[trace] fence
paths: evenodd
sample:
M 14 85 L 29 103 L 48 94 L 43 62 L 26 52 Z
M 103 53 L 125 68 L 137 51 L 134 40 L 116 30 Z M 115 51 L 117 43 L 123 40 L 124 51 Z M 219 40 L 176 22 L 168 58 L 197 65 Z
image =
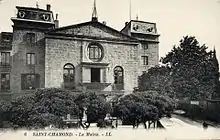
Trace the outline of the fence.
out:
M 191 104 L 193 103 L 189 101 L 179 102 L 178 110 L 179 109 L 184 110 L 186 113 L 183 115 L 192 119 L 206 120 L 220 123 L 220 100 L 218 99 L 215 100 L 211 99 L 213 100 L 199 101 L 198 104 Z

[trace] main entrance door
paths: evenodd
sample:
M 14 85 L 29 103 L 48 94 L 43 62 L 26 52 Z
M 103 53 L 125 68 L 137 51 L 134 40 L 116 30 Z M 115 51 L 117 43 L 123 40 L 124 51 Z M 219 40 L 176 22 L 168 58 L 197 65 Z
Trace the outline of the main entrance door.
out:
M 100 82 L 100 68 L 91 68 L 91 82 Z

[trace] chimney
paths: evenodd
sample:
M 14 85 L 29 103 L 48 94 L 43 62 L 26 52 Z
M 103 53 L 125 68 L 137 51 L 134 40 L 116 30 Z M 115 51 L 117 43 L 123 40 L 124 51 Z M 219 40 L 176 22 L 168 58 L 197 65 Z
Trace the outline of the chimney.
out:
M 58 14 L 56 14 L 56 19 L 54 20 L 55 26 L 55 28 L 59 28 L 59 25 Z
M 46 5 L 46 10 L 49 11 L 51 11 L 51 5 L 49 4 Z
M 106 21 L 101 22 L 105 25 L 106 25 Z

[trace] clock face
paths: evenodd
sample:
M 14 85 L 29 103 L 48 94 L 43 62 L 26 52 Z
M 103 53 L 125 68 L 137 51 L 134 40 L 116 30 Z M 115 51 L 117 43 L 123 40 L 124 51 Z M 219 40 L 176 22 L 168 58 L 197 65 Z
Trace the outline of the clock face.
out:
M 26 16 L 26 12 L 24 11 L 19 11 L 18 13 L 18 17 L 21 18 L 25 18 Z
M 152 33 L 156 33 L 155 26 L 155 24 L 146 23 L 142 23 L 141 22 L 137 23 L 133 23 L 132 26 L 131 30 L 132 32 L 141 33 L 146 33 L 147 34 Z
M 40 15 L 41 19 L 41 20 L 48 21 L 50 21 L 50 15 L 48 14 L 42 14 Z

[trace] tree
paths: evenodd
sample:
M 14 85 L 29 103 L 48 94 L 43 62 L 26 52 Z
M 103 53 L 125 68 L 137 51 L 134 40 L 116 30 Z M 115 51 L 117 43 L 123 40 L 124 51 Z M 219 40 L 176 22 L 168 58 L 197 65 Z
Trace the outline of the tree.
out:
M 59 89 L 37 89 L 33 94 L 29 94 L 22 96 L 18 97 L 12 101 L 11 119 L 9 120 L 14 124 L 12 125 L 16 126 L 20 128 L 22 127 L 33 128 L 43 128 L 48 125 L 53 124 L 59 127 L 63 125 L 63 122 L 61 118 L 62 116 L 66 116 L 68 114 L 73 115 L 77 115 L 79 114 L 79 110 L 74 101 L 75 98 L 73 93 L 72 95 L 70 92 Z
M 172 88 L 172 82 L 171 71 L 170 67 L 166 65 L 167 66 L 159 66 L 151 67 L 148 71 L 147 73 L 143 73 L 138 79 L 138 91 L 143 91 L 152 90 L 156 91 L 160 94 L 163 95 L 174 96 Z
M 113 115 L 118 117 L 125 122 L 131 123 L 134 127 L 138 126 L 139 123 L 143 123 L 145 127 L 147 129 L 146 122 L 148 122 L 148 129 L 150 125 L 150 124 L 154 123 L 160 119 L 162 117 L 171 113 L 174 108 L 174 103 L 171 98 L 167 96 L 161 95 L 154 91 L 146 91 L 144 92 L 138 92 L 126 95 L 125 96 L 120 98 L 119 102 L 116 105 L 113 111 Z
M 174 91 L 180 98 L 185 97 L 187 97 L 191 99 L 197 99 L 195 100 L 209 98 L 213 95 L 215 94 L 216 88 L 216 78 L 218 78 L 218 65 L 217 60 L 213 54 L 215 52 L 209 51 L 211 52 L 207 52 L 207 48 L 204 44 L 200 46 L 198 41 L 193 37 L 186 36 L 180 41 L 180 45 L 178 47 L 174 46 L 172 50 L 163 58 L 162 57 L 162 62 L 165 64 L 169 63 L 171 67 L 172 79 L 172 86 Z
M 9 122 L 10 114 L 11 116 L 10 110 L 11 112 L 11 106 L 10 102 L 2 101 L 0 101 L 0 128 L 5 127 L 7 126 L 4 126 L 4 122 Z
M 82 120 L 84 113 L 86 107 L 87 109 L 86 114 L 88 123 L 94 122 L 98 122 L 100 120 L 104 120 L 106 114 L 111 112 L 112 109 L 110 103 L 106 102 L 105 97 L 97 94 L 88 92 L 84 93 L 79 92 L 77 93 L 73 93 L 70 91 L 53 88 L 50 89 L 38 89 L 31 94 L 27 94 L 17 97 L 12 100 L 10 104 L 0 103 L 1 107 L 0 110 L 0 114 L 6 115 L 7 112 L 9 115 L 5 117 L 1 115 L 0 119 L 2 120 L 6 119 L 7 121 L 11 122 L 14 128 L 31 128 L 29 129 L 43 128 L 52 124 L 56 126 L 61 128 L 65 125 L 63 119 L 68 113 L 71 116 L 79 118 L 82 124 Z M 82 126 L 85 126 L 83 122 Z M 86 125 L 87 128 L 87 122 Z
M 220 98 L 220 81 L 218 81 L 216 89 L 216 93 L 213 98 Z
M 219 74 L 219 65 L 216 55 L 216 51 L 215 48 L 211 55 L 209 62 L 211 66 L 209 67 L 210 71 L 210 75 L 212 75 L 209 77 L 213 78 L 214 86 L 214 95 L 213 93 L 212 98 L 220 98 L 220 89 L 219 91 L 220 87 Z
M 110 103 L 106 102 L 105 97 L 101 95 L 97 95 L 96 93 L 92 92 L 85 92 L 87 93 L 82 93 L 77 95 L 75 100 L 74 101 L 82 110 L 84 107 L 87 108 L 87 120 L 89 123 L 96 122 L 99 120 L 104 120 L 104 117 L 105 119 L 107 113 L 110 113 L 112 109 Z

